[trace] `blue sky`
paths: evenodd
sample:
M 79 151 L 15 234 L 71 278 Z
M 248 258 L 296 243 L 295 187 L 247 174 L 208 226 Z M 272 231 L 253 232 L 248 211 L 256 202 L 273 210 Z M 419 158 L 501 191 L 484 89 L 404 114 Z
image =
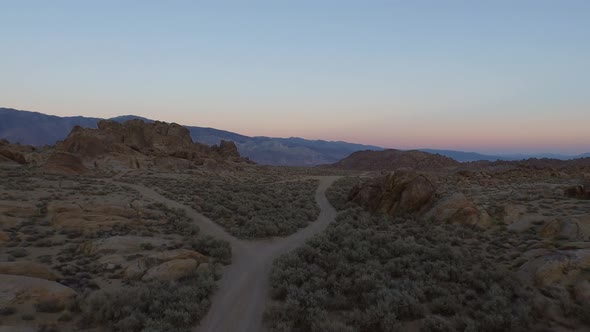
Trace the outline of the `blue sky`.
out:
M 443 148 L 495 152 L 548 152 L 577 153 L 590 151 L 590 1 L 159 1 L 0 1 L 0 105 L 58 115 L 81 115 L 105 117 L 132 114 L 190 125 L 210 126 L 252 135 L 294 136 L 359 142 L 397 148 Z

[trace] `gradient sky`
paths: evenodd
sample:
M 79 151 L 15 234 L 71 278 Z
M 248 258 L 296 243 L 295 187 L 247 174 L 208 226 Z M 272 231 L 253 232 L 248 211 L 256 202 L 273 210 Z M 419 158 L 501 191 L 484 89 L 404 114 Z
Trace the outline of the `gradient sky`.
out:
M 590 1 L 515 1 L 409 1 L 158 1 L 0 0 L 0 106 L 60 115 L 78 115 L 102 117 L 131 114 L 183 124 L 215 127 L 250 135 L 287 136 L 349 141 L 398 148 L 447 148 L 491 153 L 536 152 L 581 153 L 590 151 Z

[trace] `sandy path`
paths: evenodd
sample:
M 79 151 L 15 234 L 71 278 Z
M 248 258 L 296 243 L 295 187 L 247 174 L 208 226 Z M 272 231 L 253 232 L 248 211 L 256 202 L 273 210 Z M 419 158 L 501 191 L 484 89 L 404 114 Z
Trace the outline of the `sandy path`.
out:
M 212 305 L 208 313 L 195 330 L 199 332 L 257 332 L 265 330 L 262 325 L 262 316 L 268 299 L 269 283 L 269 276 L 273 261 L 279 256 L 300 246 L 309 238 L 325 229 L 327 225 L 335 219 L 337 213 L 327 200 L 325 192 L 339 176 L 319 176 L 314 178 L 321 180 L 315 194 L 315 199 L 320 209 L 320 214 L 317 220 L 306 227 L 287 237 L 253 241 L 239 240 L 228 233 L 220 226 L 191 208 L 169 199 L 161 195 L 154 190 L 143 186 L 126 183 L 118 183 L 135 189 L 146 198 L 163 203 L 171 207 L 184 209 L 189 217 L 193 219 L 199 226 L 202 234 L 207 234 L 230 242 L 232 249 L 232 264 L 224 268 L 222 278 L 219 282 L 219 288 L 212 300 Z

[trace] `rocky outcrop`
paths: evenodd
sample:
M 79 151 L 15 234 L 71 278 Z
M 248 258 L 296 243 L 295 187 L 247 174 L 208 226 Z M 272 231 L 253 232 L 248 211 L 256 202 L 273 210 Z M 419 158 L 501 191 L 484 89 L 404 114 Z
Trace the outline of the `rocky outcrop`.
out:
M 16 144 L 11 143 L 4 139 L 0 139 L 0 162 L 16 164 L 17 165 L 41 165 L 46 161 L 52 151 L 52 147 L 36 147 L 28 145 Z
M 41 169 L 46 172 L 51 173 L 56 173 L 68 175 L 83 174 L 88 172 L 88 168 L 84 165 L 81 158 L 73 154 L 59 151 L 57 151 L 51 155 Z
M 143 275 L 142 280 L 149 281 L 155 280 L 164 281 L 174 281 L 183 278 L 187 277 L 195 273 L 199 263 L 192 259 L 176 259 L 174 260 L 168 261 L 161 264 L 150 269 Z
M 210 146 L 193 142 L 188 129 L 175 123 L 170 124 L 157 121 L 150 124 L 137 119 L 121 123 L 109 120 L 99 121 L 97 129 L 84 128 L 76 126 L 65 140 L 57 145 L 55 155 L 48 162 L 47 168 L 61 169 L 70 164 L 76 165 L 75 170 L 65 169 L 73 173 L 79 173 L 84 171 L 78 164 L 82 163 L 86 168 L 132 169 L 161 167 L 165 169 L 184 169 L 203 164 L 205 160 L 228 160 L 236 162 L 247 161 L 241 158 L 234 143 L 222 141 L 220 146 Z M 80 158 L 80 162 L 71 157 Z
M 454 193 L 435 202 L 432 208 L 422 216 L 423 219 L 441 223 L 453 223 L 471 226 L 478 226 L 482 227 L 488 225 L 490 221 L 488 216 L 483 212 L 479 211 L 477 207 L 462 193 Z
M 27 305 L 33 307 L 39 305 L 49 305 L 55 308 L 62 309 L 75 300 L 76 292 L 70 288 L 53 281 L 31 277 L 11 275 L 0 274 L 0 306 Z
M 431 180 L 425 176 L 409 170 L 404 170 L 393 172 L 384 177 L 375 179 L 356 186 L 352 189 L 349 195 L 349 200 L 354 202 L 374 212 L 381 212 L 393 216 L 415 213 L 422 211 L 425 206 L 433 199 L 436 189 Z
M 117 225 L 128 225 L 132 226 L 139 223 L 138 216 L 138 212 L 134 209 L 111 205 L 83 206 L 70 204 L 69 206 L 65 205 L 55 212 L 54 206 L 48 211 L 52 212 L 51 222 L 55 229 L 59 230 L 76 231 L 87 233 L 92 233 L 101 230 L 110 230 Z
M 454 223 L 473 226 L 487 226 L 490 222 L 490 218 L 485 211 L 482 211 L 462 193 L 455 193 L 443 195 L 437 193 L 437 188 L 432 178 L 412 170 L 398 170 L 383 177 L 371 179 L 354 187 L 349 194 L 348 200 L 356 203 L 370 211 L 384 213 L 391 216 L 410 216 L 426 220 L 437 222 Z
M 62 277 L 58 272 L 54 271 L 48 267 L 44 265 L 38 263 L 23 261 L 17 262 L 0 262 L 0 274 L 11 275 L 25 276 L 49 280 L 54 281 L 61 279 Z
M 581 185 L 575 186 L 568 188 L 564 191 L 565 196 L 577 199 L 586 199 L 590 200 L 590 184 L 585 184 L 587 185 Z
M 153 254 L 149 254 L 133 261 L 126 266 L 123 271 L 123 277 L 126 279 L 141 279 L 147 272 L 152 271 L 150 275 L 144 278 L 148 280 L 154 279 L 163 280 L 165 279 L 165 271 L 161 271 L 166 267 L 177 268 L 181 271 L 180 266 L 188 267 L 190 265 L 191 268 L 186 270 L 187 273 L 193 273 L 195 268 L 199 265 L 208 262 L 208 258 L 198 252 L 186 249 L 176 249 L 174 250 L 164 251 Z M 170 261 L 193 261 L 188 263 L 184 263 L 164 265 L 162 264 Z M 169 277 L 173 275 L 180 278 L 188 275 L 180 273 L 167 275 Z M 126 259 L 121 259 L 120 262 L 124 263 Z M 114 261 L 111 257 L 110 261 Z
M 548 221 L 538 230 L 539 236 L 546 238 L 558 238 L 562 240 L 575 241 L 582 241 L 590 239 L 590 215 L 583 215 L 581 216 L 574 216 L 566 218 L 559 218 Z
M 454 167 L 460 165 L 460 163 L 446 156 L 419 151 L 405 151 L 389 149 L 380 151 L 360 151 L 356 152 L 336 163 L 324 166 L 325 167 L 351 170 L 374 171 L 385 170 L 392 171 L 404 168 L 411 168 L 417 170 L 437 170 L 443 168 Z
M 564 251 L 566 250 L 554 251 L 537 257 L 528 261 L 519 268 L 518 273 L 523 280 L 532 280 L 536 286 L 541 287 L 559 282 L 565 284 L 569 284 L 579 279 L 584 272 L 590 268 L 590 249 L 579 249 L 581 250 Z

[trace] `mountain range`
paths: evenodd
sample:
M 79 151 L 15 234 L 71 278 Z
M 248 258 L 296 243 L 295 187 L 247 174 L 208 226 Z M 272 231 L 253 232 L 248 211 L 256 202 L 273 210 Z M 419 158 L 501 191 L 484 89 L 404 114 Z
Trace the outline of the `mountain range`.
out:
M 347 157 L 354 152 L 368 150 L 377 151 L 385 149 L 377 146 L 351 143 L 339 141 L 311 140 L 297 137 L 281 138 L 258 136 L 248 136 L 228 131 L 212 128 L 192 126 L 185 126 L 189 131 L 193 141 L 209 145 L 217 145 L 223 140 L 233 141 L 237 146 L 241 155 L 249 158 L 256 163 L 272 165 L 307 166 L 335 163 Z M 103 118 L 84 117 L 80 116 L 62 117 L 35 112 L 17 110 L 8 108 L 0 108 L 0 138 L 5 138 L 12 142 L 37 146 L 52 145 L 65 138 L 76 125 L 89 128 L 96 128 L 98 123 Z M 417 150 L 445 156 L 460 162 L 466 162 L 482 160 L 490 161 L 503 160 L 507 161 L 534 158 L 548 158 L 566 160 L 586 157 L 590 157 L 590 153 L 573 156 L 556 154 L 514 155 L 490 155 L 473 152 L 431 149 L 417 149 Z M 140 119 L 146 122 L 153 122 L 153 120 L 133 115 L 125 115 L 109 119 L 122 122 L 132 119 Z
M 219 145 L 222 140 L 232 141 L 236 144 L 241 155 L 248 158 L 257 163 L 271 165 L 308 166 L 333 163 L 338 161 L 359 150 L 381 150 L 382 148 L 375 146 L 350 143 L 338 141 L 310 140 L 295 137 L 287 138 L 278 138 L 258 136 L 252 137 L 218 129 L 192 126 L 185 126 L 189 131 L 192 138 L 195 142 L 211 145 Z M 98 118 L 76 116 L 72 117 L 60 117 L 36 112 L 24 111 L 7 108 L 0 108 L 0 137 L 16 143 L 38 146 L 54 144 L 58 141 L 65 139 L 72 129 L 77 125 L 88 128 L 96 128 L 99 121 L 104 119 Z M 133 119 L 140 119 L 146 122 L 153 122 L 153 120 L 133 115 L 125 115 L 109 119 L 121 122 Z

